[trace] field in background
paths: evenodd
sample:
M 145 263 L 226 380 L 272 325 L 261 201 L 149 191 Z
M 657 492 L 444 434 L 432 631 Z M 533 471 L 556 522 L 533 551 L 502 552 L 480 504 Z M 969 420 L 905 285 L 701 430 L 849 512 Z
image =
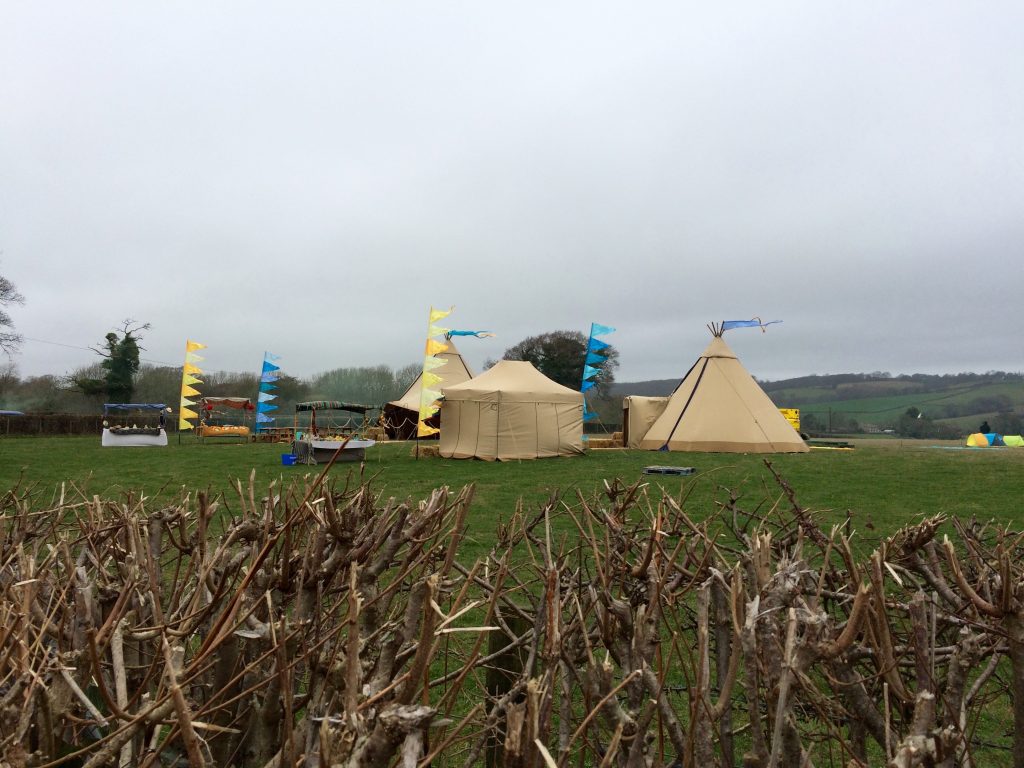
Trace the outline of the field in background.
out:
M 690 513 L 702 519 L 727 497 L 726 488 L 740 492 L 744 511 L 779 502 L 781 493 L 760 455 L 665 453 L 599 449 L 580 457 L 501 463 L 412 457 L 410 443 L 385 443 L 367 450 L 364 472 L 384 496 L 424 498 L 434 487 L 476 485 L 468 546 L 489 549 L 497 521 L 510 517 L 520 499 L 529 511 L 558 493 L 571 505 L 579 493 L 592 497 L 606 480 L 617 478 L 629 483 L 642 479 L 675 495 L 687 494 Z M 1020 524 L 1021 500 L 1024 496 L 1024 449 L 958 449 L 949 443 L 897 440 L 860 440 L 855 451 L 813 451 L 809 454 L 769 456 L 771 463 L 794 488 L 801 503 L 823 516 L 824 525 L 844 521 L 847 509 L 853 512 L 853 525 L 867 541 L 931 514 L 940 513 Z M 254 470 L 256 498 L 266 494 L 270 482 L 289 484 L 320 468 L 281 465 L 280 456 L 288 447 L 280 444 L 172 444 L 167 448 L 100 448 L 98 437 L 4 439 L 0 443 L 0 492 L 18 486 L 45 500 L 58 497 L 62 484 L 66 496 L 120 498 L 141 492 L 149 498 L 149 508 L 180 496 L 182 489 L 204 490 L 221 497 L 228 513 L 238 506 L 234 483 L 241 479 L 245 485 Z M 642 474 L 647 465 L 693 466 L 698 471 L 692 478 Z M 358 464 L 337 464 L 330 472 L 339 482 L 360 471 Z

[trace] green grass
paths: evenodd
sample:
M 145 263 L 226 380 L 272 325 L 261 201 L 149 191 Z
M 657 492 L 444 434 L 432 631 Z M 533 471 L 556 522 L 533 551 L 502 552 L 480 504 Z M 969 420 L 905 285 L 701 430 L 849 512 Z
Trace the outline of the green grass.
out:
M 773 392 L 772 396 L 780 401 L 795 402 L 802 412 L 819 414 L 827 413 L 830 408 L 833 412 L 847 414 L 862 422 L 875 423 L 896 421 L 911 406 L 917 407 L 927 415 L 939 415 L 943 406 L 956 405 L 966 405 L 976 398 L 1006 396 L 1019 405 L 1024 398 L 1024 387 L 1014 381 L 985 384 L 963 384 L 950 387 L 946 390 L 871 397 L 849 398 L 844 396 L 843 386 L 830 391 L 819 388 L 803 388 Z M 830 394 L 836 399 L 822 400 L 822 394 Z M 966 419 L 972 423 L 977 418 L 973 415 Z M 895 381 L 894 385 L 907 385 Z M 878 382 L 880 386 L 890 382 Z M 877 387 L 883 392 L 885 387 Z
M 727 488 L 742 491 L 741 507 L 751 511 L 763 502 L 774 503 L 781 495 L 759 455 L 593 451 L 582 457 L 494 463 L 411 457 L 408 443 L 389 443 L 367 449 L 366 473 L 385 496 L 422 499 L 435 487 L 477 485 L 465 555 L 490 548 L 496 521 L 511 517 L 520 498 L 528 511 L 537 508 L 556 492 L 571 502 L 578 491 L 589 497 L 600 491 L 603 481 L 618 478 L 629 484 L 643 478 L 655 492 L 661 487 L 673 495 L 689 492 L 687 507 L 697 519 L 711 514 Z M 1024 449 L 954 450 L 930 447 L 928 441 L 870 441 L 853 451 L 813 451 L 808 454 L 770 456 L 771 462 L 796 491 L 800 504 L 817 512 L 825 525 L 842 521 L 850 509 L 861 536 L 870 540 L 930 514 L 973 516 L 1021 526 L 1019 501 L 1024 495 Z M 145 493 L 152 505 L 178 498 L 183 490 L 205 490 L 222 497 L 229 513 L 238 504 L 233 482 L 255 470 L 257 494 L 277 478 L 286 484 L 318 470 L 312 467 L 282 467 L 279 457 L 288 447 L 280 444 L 196 443 L 191 441 L 162 448 L 101 448 L 97 438 L 25 438 L 0 440 L 0 491 L 19 485 L 31 488 L 41 505 L 58 496 L 62 482 L 69 494 L 73 486 L 89 497 L 117 498 L 129 493 Z M 643 467 L 654 464 L 693 466 L 699 473 L 689 478 L 642 474 Z M 338 479 L 359 471 L 357 464 L 336 464 L 331 474 Z M 562 521 L 558 529 L 570 533 L 570 521 Z

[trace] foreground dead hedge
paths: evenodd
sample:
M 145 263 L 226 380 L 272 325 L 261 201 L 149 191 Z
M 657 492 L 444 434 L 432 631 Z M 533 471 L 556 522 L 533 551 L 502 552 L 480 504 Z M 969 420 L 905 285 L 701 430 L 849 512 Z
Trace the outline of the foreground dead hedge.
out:
M 438 490 L 418 503 L 379 498 L 367 484 L 328 488 L 320 476 L 286 492 L 239 487 L 229 515 L 202 495 L 157 510 L 138 500 L 67 499 L 44 507 L 13 491 L 3 499 L 0 548 L 0 764 L 7 766 L 463 766 L 729 766 L 986 765 L 996 751 L 1003 763 L 1024 767 L 1024 608 L 1020 534 L 933 517 L 880 542 L 870 555 L 851 545 L 848 528 L 823 531 L 782 480 L 768 502 L 745 510 L 733 494 L 711 515 L 645 486 L 608 483 L 602 499 L 553 499 L 541 509 L 514 511 L 488 557 L 468 564 L 458 557 L 471 510 L 472 490 Z M 556 518 L 571 520 L 572 537 L 551 534 Z M 956 544 L 937 539 L 940 526 L 955 533 Z

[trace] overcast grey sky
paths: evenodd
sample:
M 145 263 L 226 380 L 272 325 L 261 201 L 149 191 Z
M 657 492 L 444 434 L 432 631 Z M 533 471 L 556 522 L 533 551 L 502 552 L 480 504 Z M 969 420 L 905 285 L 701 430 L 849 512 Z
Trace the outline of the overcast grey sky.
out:
M 455 306 L 451 327 L 493 330 L 498 338 L 459 344 L 475 367 L 529 335 L 557 329 L 588 330 L 591 321 L 618 327 L 619 381 L 681 376 L 708 342 L 706 322 L 753 317 L 785 321 L 767 331 L 733 330 L 726 337 L 754 376 L 773 379 L 810 373 L 1024 370 L 1024 5 L 1019 2 L 537 2 L 515 3 L 17 2 L 0 3 L 0 272 L 15 282 L 27 301 L 11 311 L 17 330 L 31 339 L 87 348 L 127 317 L 151 323 L 144 358 L 181 365 L 186 337 L 206 343 L 206 369 L 257 371 L 266 350 L 278 353 L 285 370 L 301 377 L 339 366 L 410 363 L 421 359 L 429 306 Z M 27 340 L 16 360 L 22 375 L 67 372 L 98 359 L 87 351 Z

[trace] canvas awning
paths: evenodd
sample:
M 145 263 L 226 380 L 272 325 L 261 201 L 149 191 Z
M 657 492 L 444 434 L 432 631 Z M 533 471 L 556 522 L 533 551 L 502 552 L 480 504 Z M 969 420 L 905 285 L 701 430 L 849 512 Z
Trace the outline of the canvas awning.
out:
M 104 403 L 104 412 L 117 411 L 148 411 L 146 410 L 159 411 L 167 407 L 165 403 Z
M 339 401 L 312 401 L 297 403 L 295 407 L 296 412 L 324 410 L 338 410 L 364 414 L 371 410 L 376 410 L 379 406 L 346 403 Z
M 253 410 L 255 407 L 250 399 L 245 397 L 204 397 L 203 401 L 206 405 L 213 406 L 219 406 L 236 409 Z

